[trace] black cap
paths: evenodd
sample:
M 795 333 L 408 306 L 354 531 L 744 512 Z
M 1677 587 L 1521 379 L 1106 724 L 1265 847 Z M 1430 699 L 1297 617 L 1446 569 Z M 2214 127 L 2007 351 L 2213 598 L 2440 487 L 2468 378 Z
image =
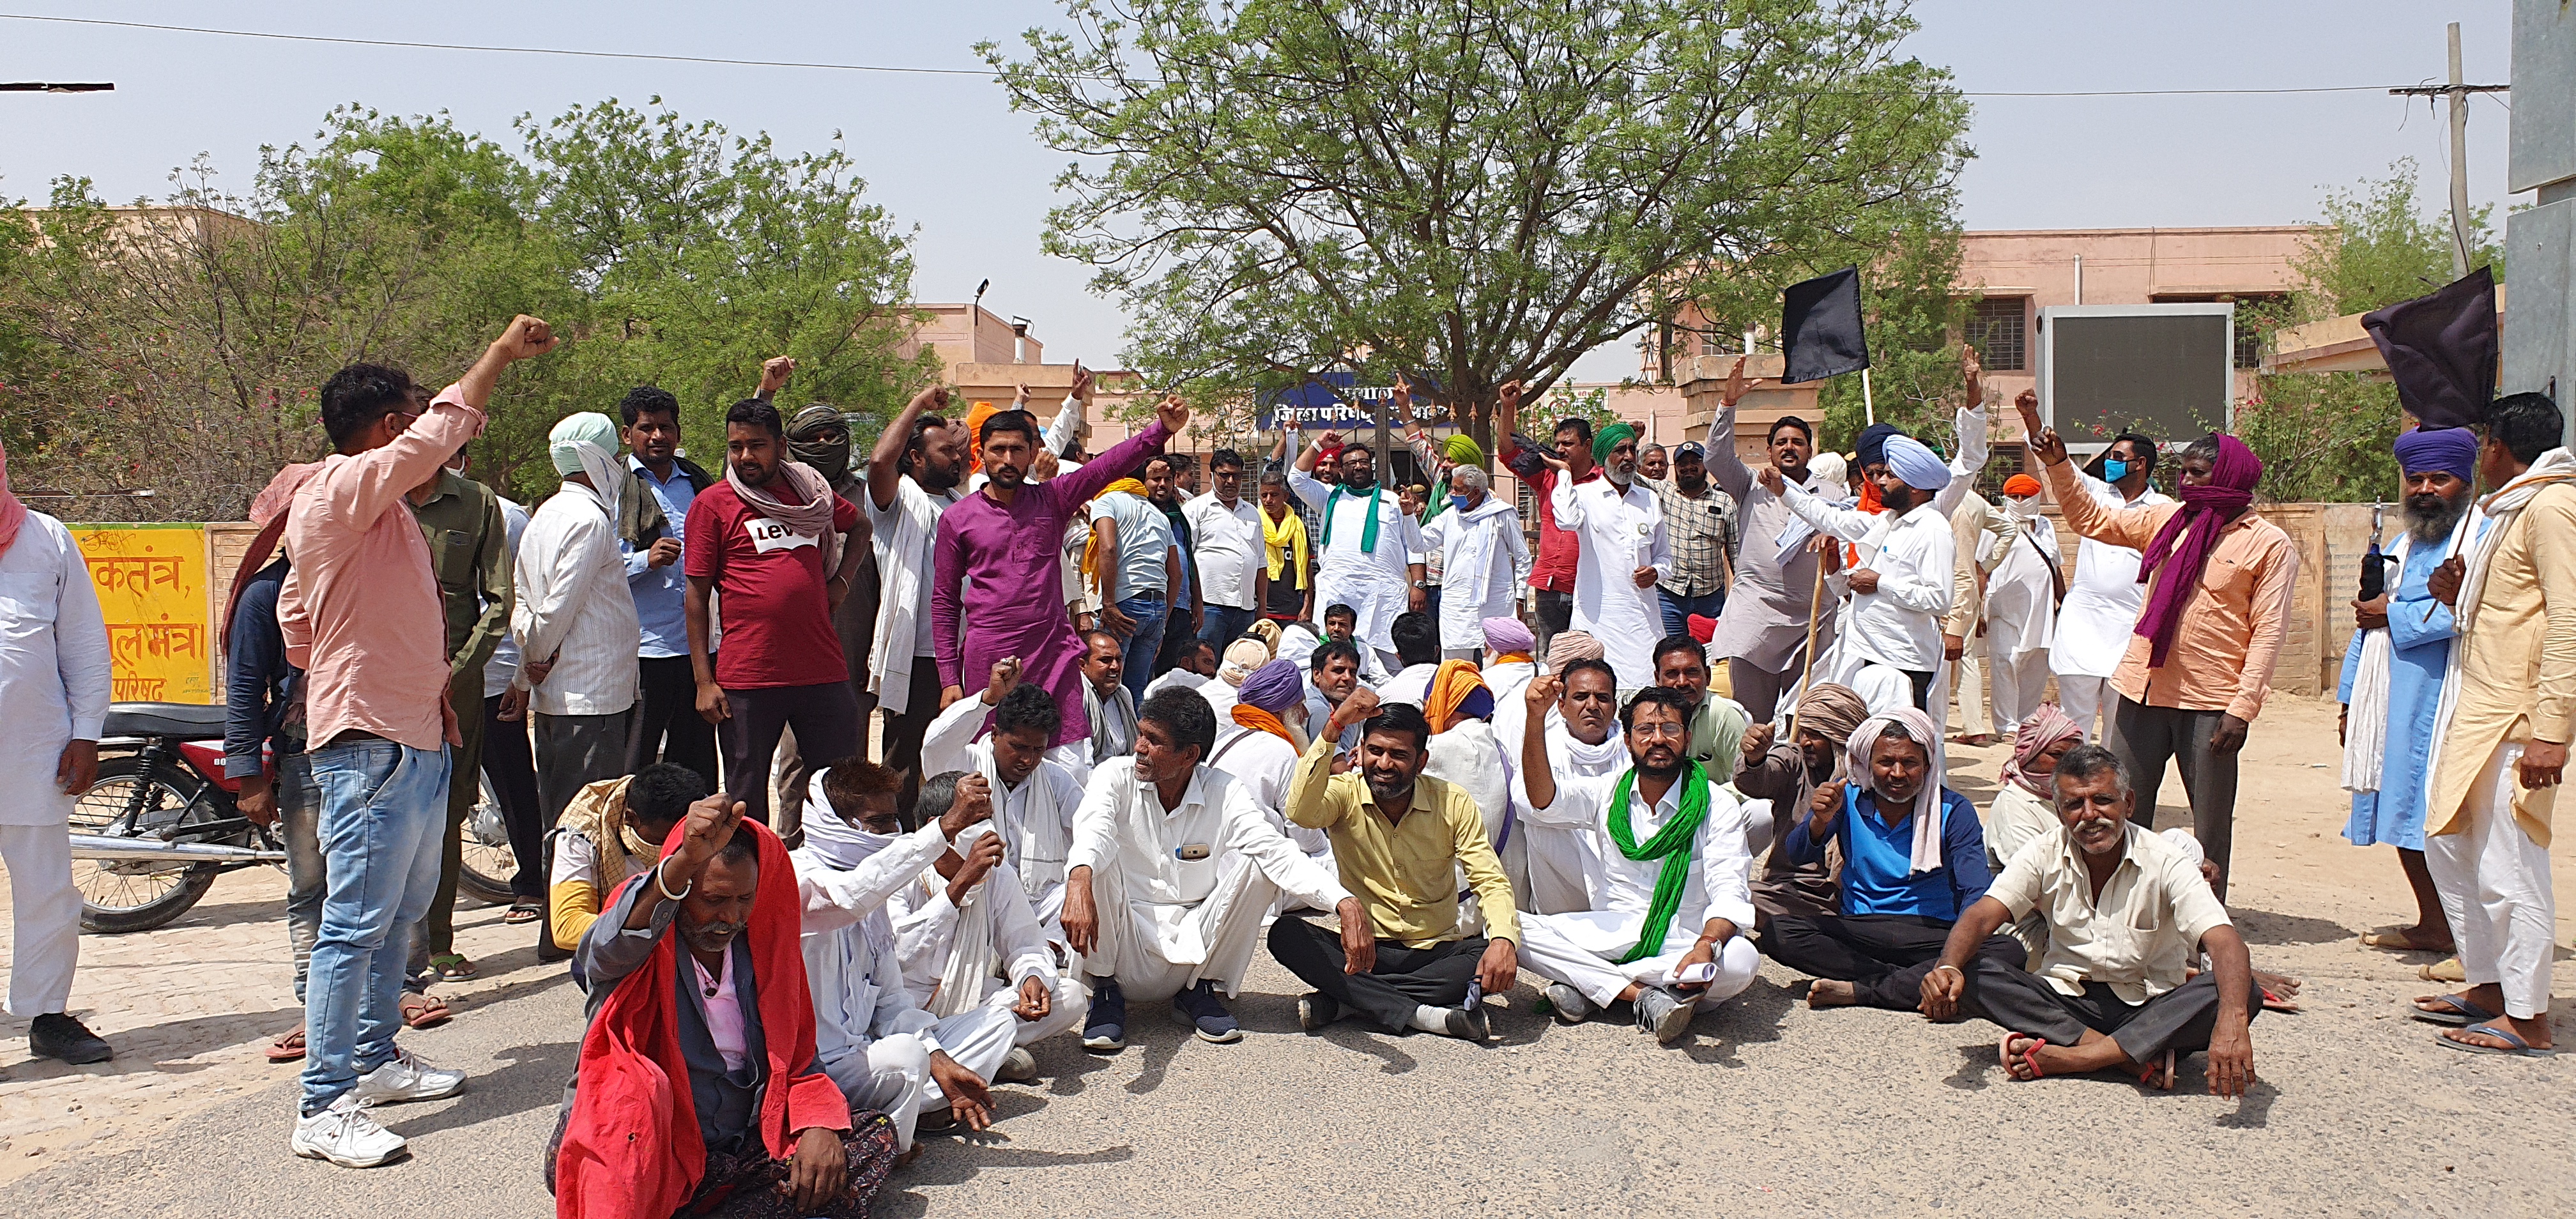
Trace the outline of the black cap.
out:
M 1811 382 L 1869 367 L 1869 358 L 1864 336 L 1858 270 L 1856 265 L 1790 286 L 1785 292 L 1781 333 L 1785 362 L 1784 383 Z
M 2431 429 L 2482 425 L 2496 385 L 2499 345 L 2494 281 L 2489 267 L 2482 267 L 2431 294 L 2400 302 L 2363 315 L 2362 326 L 2375 342 L 2395 381 L 2402 407 Z

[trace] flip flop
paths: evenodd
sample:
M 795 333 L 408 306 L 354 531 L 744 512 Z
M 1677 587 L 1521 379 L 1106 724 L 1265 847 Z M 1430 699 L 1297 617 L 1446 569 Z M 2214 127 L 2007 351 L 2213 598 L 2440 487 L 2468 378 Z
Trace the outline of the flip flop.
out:
M 2418 977 L 2425 981 L 2452 983 L 2465 983 L 2465 972 L 2459 958 L 2455 955 L 2434 964 L 2418 967 Z
M 415 1030 L 437 1027 L 452 1019 L 452 1014 L 444 1001 L 424 994 L 405 992 L 398 1003 L 405 1026 Z
M 454 982 L 474 978 L 478 971 L 472 962 L 461 954 L 450 953 L 433 956 L 430 960 L 430 965 L 440 980 Z
M 2287 1013 L 2293 1013 L 2301 1011 L 2301 1005 L 2294 999 L 2285 998 L 2266 988 L 2259 988 L 2261 992 L 2261 1006 L 2265 1010 Z
M 300 1061 L 306 1057 L 307 1049 L 304 1029 L 300 1024 L 297 1028 L 279 1036 L 264 1050 L 267 1060 L 274 1063 L 286 1063 Z
M 2461 1040 L 2448 1033 L 2437 1035 L 2441 1043 L 2453 1049 L 2476 1053 L 2542 1058 L 2555 1056 L 2557 1050 L 2546 1047 L 2534 1047 L 2502 1023 L 2501 1018 L 2487 1022 L 2467 1026 L 2461 1031 L 2486 1035 L 2508 1043 L 2505 1047 L 2472 1044 Z
M 2455 950 L 2451 945 L 2429 946 L 2418 945 L 2408 940 L 2402 930 L 2365 932 L 2358 939 L 2363 948 L 2399 952 L 2434 952 L 2449 953 Z
M 2018 1039 L 2029 1043 L 2021 1053 L 2022 1064 L 2028 1069 L 2032 1080 L 2044 1077 L 2045 1072 L 2036 1058 L 2036 1050 L 2048 1044 L 2044 1038 L 2007 1031 L 1997 1044 L 1999 1059 L 2008 1076 L 2018 1082 L 2027 1082 L 2020 1077 L 2013 1074 L 2015 1055 L 2010 1046 Z
M 533 922 L 543 916 L 539 906 L 531 903 L 515 904 L 506 911 L 501 921 L 506 925 L 519 925 Z
M 2415 1005 L 2411 1016 L 2416 1020 L 2437 1025 L 2464 1026 L 2497 1019 L 2497 1015 L 2454 995 L 2443 994 L 2424 1000 L 2442 1006 L 2429 1008 L 2419 1004 Z

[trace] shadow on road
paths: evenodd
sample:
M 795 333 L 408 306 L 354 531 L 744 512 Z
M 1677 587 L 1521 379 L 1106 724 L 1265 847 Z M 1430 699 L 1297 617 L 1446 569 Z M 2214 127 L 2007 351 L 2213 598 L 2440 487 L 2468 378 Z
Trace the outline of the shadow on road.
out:
M 511 1117 L 533 1110 L 558 1106 L 579 1059 L 579 1044 L 561 1042 L 516 1047 L 495 1052 L 494 1058 L 507 1064 L 498 1070 L 472 1075 L 460 1100 L 416 1119 L 387 1121 L 387 1127 L 409 1139 Z
M 12 1081 L 80 1075 L 107 1077 L 144 1073 L 193 1074 L 215 1064 L 182 1061 L 210 1050 L 283 1032 L 301 1021 L 302 1006 L 287 1006 L 266 1011 L 199 1016 L 105 1033 L 118 1056 L 104 1063 L 78 1067 L 51 1059 L 32 1059 L 8 1064 Z M 21 1051 L 29 1020 L 13 1017 L 0 1021 L 0 1040 L 18 1039 Z M 167 1053 L 167 1061 L 155 1056 Z
M 1743 1066 L 1735 1048 L 1744 1044 L 1772 1042 L 1780 1039 L 1780 1023 L 1797 999 L 1791 991 L 1759 977 L 1747 990 L 1710 1013 L 1703 1013 L 1693 1021 L 1694 1037 L 1685 1050 L 1692 1061 L 1706 1065 Z
M 912 1168 L 899 1172 L 887 1185 L 901 1187 L 899 1192 L 891 1188 L 871 1201 L 870 1215 L 888 1219 L 926 1215 L 929 1204 L 916 1188 L 957 1186 L 971 1181 L 986 1169 L 1039 1169 L 1128 1162 L 1136 1156 L 1132 1146 L 1121 1145 L 1083 1154 L 1022 1150 L 999 1145 L 1007 1136 L 987 1132 L 977 1135 L 950 1138 L 928 1137 L 922 1141 L 929 1151 Z
M 2333 920 L 2308 916 L 2284 914 L 2232 905 L 2227 909 L 2230 917 L 2247 943 L 2258 945 L 2289 945 L 2327 943 L 2356 938 L 2359 932 Z

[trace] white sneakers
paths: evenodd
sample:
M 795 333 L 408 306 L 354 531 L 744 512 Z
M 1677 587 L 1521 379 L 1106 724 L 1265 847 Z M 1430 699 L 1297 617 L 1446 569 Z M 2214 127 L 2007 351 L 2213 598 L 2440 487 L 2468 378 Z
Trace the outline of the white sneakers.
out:
M 435 1068 L 408 1050 L 398 1049 L 395 1057 L 360 1079 L 357 1085 L 320 1113 L 298 1118 L 289 1146 L 298 1156 L 323 1160 L 345 1168 L 369 1168 L 384 1164 L 405 1152 L 407 1142 L 375 1121 L 368 1110 L 375 1105 L 441 1099 L 461 1092 L 466 1075 L 460 1071 Z

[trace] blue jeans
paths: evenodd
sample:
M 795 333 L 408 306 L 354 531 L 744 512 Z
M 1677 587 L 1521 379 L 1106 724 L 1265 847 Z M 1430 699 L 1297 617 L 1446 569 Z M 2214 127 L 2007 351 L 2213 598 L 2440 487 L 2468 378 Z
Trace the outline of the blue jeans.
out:
M 1720 615 L 1724 602 L 1724 591 L 1720 590 L 1697 596 L 1685 597 L 1658 586 L 1662 621 L 1667 636 L 1687 633 L 1687 618 L 1695 615 L 1714 619 Z
M 297 1003 L 306 1002 L 309 959 L 320 930 L 326 871 L 318 834 L 321 798 L 309 755 L 295 754 L 277 759 L 278 776 L 275 785 L 279 836 L 287 856 L 288 888 L 286 911 Z
M 1258 618 L 1258 610 L 1208 604 L 1204 609 L 1203 622 L 1198 638 L 1212 645 L 1221 657 L 1227 646 L 1241 637 Z
M 1135 629 L 1122 647 L 1123 664 L 1122 683 L 1141 704 L 1145 688 L 1153 676 L 1152 669 L 1159 655 L 1167 620 L 1167 605 L 1161 598 L 1127 598 L 1116 603 L 1119 611 L 1134 622 Z
M 311 951 L 306 1006 L 307 1062 L 302 1074 L 303 1113 L 317 1113 L 394 1055 L 411 927 L 426 914 L 438 887 L 450 765 L 447 748 L 427 752 L 380 739 L 359 738 L 311 751 L 312 772 L 321 794 L 318 835 L 327 873 L 319 933 Z

